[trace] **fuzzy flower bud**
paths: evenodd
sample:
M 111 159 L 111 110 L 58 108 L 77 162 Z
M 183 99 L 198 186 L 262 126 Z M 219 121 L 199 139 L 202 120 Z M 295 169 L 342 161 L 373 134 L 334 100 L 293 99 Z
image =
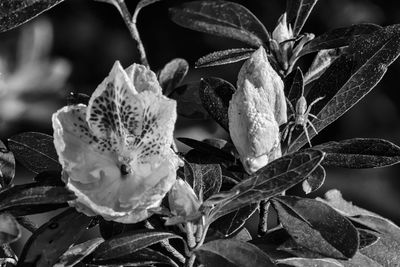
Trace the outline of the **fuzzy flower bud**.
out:
M 280 18 L 279 17 L 278 23 L 272 34 L 272 38 L 279 44 L 280 44 L 285 41 L 289 40 L 293 38 L 293 32 L 291 27 L 287 22 L 287 16 L 285 12 Z
M 262 47 L 254 53 L 250 59 L 245 62 L 239 74 L 237 86 L 237 90 L 234 94 L 230 102 L 228 114 L 229 118 L 229 127 L 231 138 L 238 152 L 244 167 L 249 174 L 253 173 L 266 165 L 273 160 L 281 156 L 279 126 L 287 121 L 285 96 L 283 90 L 283 83 L 279 75 L 277 74 L 269 63 L 265 50 Z
M 264 48 L 260 47 L 243 65 L 239 73 L 237 85 L 238 90 L 242 89 L 246 80 L 256 89 L 265 92 L 263 102 L 268 102 L 268 103 L 277 123 L 279 126 L 287 122 L 287 112 L 286 101 L 284 93 L 284 84 L 281 78 L 269 63 L 267 55 Z
M 170 208 L 173 215 L 180 216 L 185 218 L 190 217 L 197 213 L 201 204 L 196 195 L 194 191 L 188 183 L 182 179 L 177 179 L 175 183 L 171 189 L 168 194 L 168 199 Z

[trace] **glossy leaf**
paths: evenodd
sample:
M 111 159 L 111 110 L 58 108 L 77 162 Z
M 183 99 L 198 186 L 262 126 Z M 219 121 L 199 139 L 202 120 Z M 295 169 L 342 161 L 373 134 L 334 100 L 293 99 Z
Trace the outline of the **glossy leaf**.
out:
M 161 86 L 163 90 L 163 94 L 167 96 L 178 86 L 179 86 L 185 77 L 189 69 L 189 66 L 186 60 L 179 58 L 175 58 L 166 64 L 163 68 L 158 75 L 158 79 Z
M 33 1 L 29 0 L 2 0 L 1 4 L 0 13 L 0 33 L 14 28 L 30 20 L 49 9 L 62 2 L 64 0 L 37 0 Z
M 237 48 L 235 49 L 231 49 L 219 51 L 214 52 L 204 56 L 197 60 L 195 64 L 196 68 L 224 65 L 233 63 L 248 59 L 255 50 L 256 49 L 246 48 Z
M 11 214 L 5 213 L 1 213 L 0 216 L 0 244 L 11 243 L 17 240 L 21 237 L 21 229 L 19 225 L 15 219 Z
M 199 93 L 201 101 L 204 107 L 208 112 L 212 118 L 222 126 L 225 130 L 229 132 L 229 124 L 228 111 L 229 103 L 235 91 L 235 87 L 226 81 L 222 79 L 218 78 L 206 78 L 201 81 L 200 85 L 200 89 Z
M 298 36 L 302 29 L 312 10 L 318 0 L 288 0 L 287 3 L 286 11 L 287 15 L 287 22 L 292 26 L 294 37 Z
M 288 102 L 289 100 L 292 105 L 294 109 L 298 100 L 304 93 L 304 89 L 303 74 L 300 68 L 297 68 L 296 71 L 292 72 L 287 77 L 286 76 L 284 89 Z M 289 109 L 288 107 L 288 111 L 292 111 Z
M 190 83 L 192 84 L 187 84 L 179 87 L 174 90 L 169 96 L 171 98 L 177 101 L 177 113 L 182 116 L 186 118 L 200 120 L 205 120 L 210 118 L 208 112 L 204 108 L 200 99 L 199 93 L 199 89 L 200 83 Z
M 71 192 L 63 186 L 47 186 L 36 183 L 32 183 L 30 184 L 16 185 L 0 192 L 0 211 L 8 211 L 17 216 L 23 216 L 56 209 L 64 207 L 67 202 L 76 198 L 73 192 Z
M 306 180 L 304 180 L 302 185 L 303 191 L 307 194 L 308 194 L 317 190 L 323 185 L 326 177 L 326 173 L 324 168 L 322 166 L 318 166 L 309 176 Z
M 388 67 L 400 55 L 400 25 L 388 26 L 382 30 L 368 36 L 368 38 L 362 38 L 354 40 L 350 45 L 347 52 L 333 62 L 333 63 L 315 83 L 307 96 L 307 102 L 310 103 L 318 97 L 324 97 L 324 99 L 315 104 L 310 112 L 319 118 L 311 121 L 318 132 L 322 130 L 341 116 L 374 88 L 386 72 Z M 293 144 L 290 148 L 290 151 L 296 151 L 308 142 L 305 135 L 302 131 L 299 136 L 295 138 Z M 311 138 L 315 136 L 315 132 L 309 127 L 307 128 Z
M 9 150 L 7 148 L 1 140 L 0 142 L 0 182 L 1 188 L 3 188 L 9 186 L 12 182 L 15 175 L 15 159 L 13 153 Z
M 236 39 L 258 48 L 268 42 L 270 38 L 268 33 L 263 24 L 247 9 L 241 5 L 236 3 L 225 1 L 195 1 L 193 2 L 186 3 L 179 7 L 175 7 L 170 10 L 171 19 L 180 26 L 199 31 L 225 37 Z
M 61 172 L 57 171 L 46 171 L 38 174 L 34 177 L 34 181 L 41 185 L 52 186 L 65 186 L 65 184 L 62 180 L 62 176 Z
M 13 153 L 19 163 L 20 163 L 29 170 L 35 173 L 38 173 L 51 170 L 57 170 L 61 171 L 61 166 L 58 161 L 58 157 L 55 149 L 53 141 L 53 137 L 42 133 L 32 132 L 27 132 L 19 134 L 12 137 L 8 140 L 10 149 Z
M 148 248 L 143 248 L 123 257 L 115 258 L 111 259 L 103 260 L 90 261 L 90 265 L 107 266 L 153 266 L 157 264 L 161 264 L 163 266 L 167 265 L 177 267 L 178 265 L 171 259 L 165 255 L 155 250 Z
M 220 165 L 216 164 L 206 164 L 186 163 L 184 169 L 185 167 L 185 180 L 191 185 L 195 192 L 201 202 L 207 199 L 211 196 L 219 192 L 222 184 L 222 171 Z
M 322 160 L 324 155 L 322 152 L 314 150 L 307 150 L 288 155 L 280 158 L 270 163 L 266 166 L 247 179 L 234 186 L 230 191 L 234 197 L 228 201 L 225 201 L 218 205 L 213 211 L 211 216 L 214 220 L 222 216 L 232 212 L 240 208 L 259 201 L 275 196 L 301 182 L 312 172 L 316 169 L 318 165 Z
M 95 238 L 71 247 L 63 254 L 54 266 L 55 267 L 71 267 L 75 265 L 97 248 L 104 240 L 101 238 Z
M 177 140 L 188 146 L 193 148 L 201 152 L 215 156 L 225 160 L 231 161 L 235 161 L 235 158 L 229 153 L 223 150 L 204 142 L 189 138 L 179 137 Z
M 374 244 L 380 239 L 378 235 L 374 232 L 363 229 L 358 228 L 359 236 L 360 240 L 359 245 L 359 249 L 361 249 L 365 248 Z
M 248 205 L 226 215 L 221 217 L 214 222 L 211 226 L 213 229 L 217 230 L 226 237 L 229 237 L 237 232 L 255 212 L 258 208 L 259 204 L 257 202 L 252 204 Z
M 68 248 L 80 238 L 86 229 L 91 220 L 91 218 L 83 214 L 78 212 L 71 208 L 56 216 L 36 230 L 26 243 L 21 254 L 19 262 L 20 262 L 21 266 L 53 266 Z
M 321 50 L 332 49 L 347 46 L 355 39 L 367 34 L 370 34 L 374 32 L 382 29 L 382 27 L 374 24 L 359 24 L 357 25 L 353 25 L 348 27 L 338 28 L 323 34 L 315 38 L 305 45 L 300 53 L 299 57 L 310 53 L 317 52 Z
M 278 212 L 279 221 L 288 232 L 297 244 L 310 250 L 325 256 L 340 259 L 348 259 L 355 255 L 358 249 L 359 241 L 358 233 L 356 229 L 349 220 L 327 205 L 319 201 L 294 197 L 283 196 L 272 199 L 271 203 Z
M 248 229 L 244 227 L 243 228 L 232 236 L 232 239 L 240 241 L 247 242 L 252 240 L 252 237 Z
M 166 232 L 155 230 L 144 230 L 140 231 L 135 231 L 127 233 L 124 233 L 118 236 L 113 237 L 107 240 L 98 247 L 93 253 L 93 262 L 102 261 L 106 260 L 115 259 L 128 255 L 136 251 L 140 250 L 164 240 L 174 238 L 182 239 L 181 237 L 174 234 L 170 232 Z
M 315 148 L 327 153 L 322 164 L 325 166 L 333 167 L 360 168 L 372 168 L 389 166 L 400 162 L 400 147 L 386 140 L 370 138 L 357 138 L 353 139 L 344 140 L 337 142 L 333 141 L 316 146 Z
M 226 266 L 249 267 L 261 266 L 265 267 L 269 267 L 276 266 L 269 258 L 265 253 L 255 246 L 249 243 L 230 239 L 221 239 L 206 243 L 194 251 L 196 255 L 200 258 L 200 262 L 206 267 L 210 266 Z
M 313 61 L 310 67 L 306 73 L 304 77 L 304 84 L 308 84 L 320 78 L 322 75 L 331 65 L 343 52 L 344 54 L 344 48 L 339 48 L 335 49 L 332 49 L 322 50 L 318 52 Z
M 393 222 L 367 210 L 358 207 L 349 202 L 345 201 L 338 190 L 332 190 L 327 192 L 324 199 L 317 199 L 328 204 L 343 214 L 352 217 L 348 217 L 353 221 L 356 222 L 376 232 L 374 235 L 378 236 L 379 240 L 371 245 L 361 249 L 358 257 L 351 260 L 352 266 L 396 266 L 400 261 L 400 254 L 397 252 L 400 251 L 400 227 L 394 224 Z M 363 262 L 366 262 L 370 265 L 367 265 Z
M 276 262 L 279 264 L 284 264 L 285 266 L 304 267 L 344 267 L 341 263 L 334 259 L 325 258 L 323 259 L 313 259 L 305 258 L 293 257 L 291 258 L 281 259 Z

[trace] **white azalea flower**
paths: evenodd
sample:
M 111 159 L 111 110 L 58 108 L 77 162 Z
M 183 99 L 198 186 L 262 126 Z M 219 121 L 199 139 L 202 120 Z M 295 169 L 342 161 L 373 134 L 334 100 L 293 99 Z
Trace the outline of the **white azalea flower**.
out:
M 106 219 L 126 223 L 134 223 L 145 219 L 151 215 L 151 209 L 158 207 L 162 199 L 175 182 L 177 169 L 182 162 L 171 148 L 174 126 L 176 119 L 176 102 L 163 96 L 155 74 L 144 66 L 135 64 L 124 70 L 118 61 L 114 65 L 108 77 L 100 84 L 91 97 L 88 106 L 82 105 L 66 106 L 53 115 L 53 122 L 55 145 L 60 161 L 63 167 L 63 176 L 68 188 L 77 195 L 77 199 L 69 203 L 89 216 L 100 215 Z

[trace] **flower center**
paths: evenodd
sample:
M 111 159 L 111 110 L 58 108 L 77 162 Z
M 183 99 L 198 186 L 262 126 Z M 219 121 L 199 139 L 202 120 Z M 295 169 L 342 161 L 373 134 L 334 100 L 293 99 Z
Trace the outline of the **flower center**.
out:
M 124 176 L 130 174 L 132 170 L 131 169 L 128 165 L 124 164 L 121 164 L 120 169 L 122 175 Z

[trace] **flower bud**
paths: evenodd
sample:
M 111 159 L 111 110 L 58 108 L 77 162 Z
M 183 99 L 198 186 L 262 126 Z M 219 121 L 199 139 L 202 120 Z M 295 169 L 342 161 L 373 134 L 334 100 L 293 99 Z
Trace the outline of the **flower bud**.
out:
M 293 32 L 291 27 L 287 22 L 287 16 L 285 12 L 280 18 L 279 17 L 278 23 L 272 34 L 272 38 L 279 44 L 293 38 Z
M 284 84 L 282 80 L 270 64 L 264 48 L 260 47 L 257 51 L 255 51 L 249 59 L 245 62 L 240 71 L 238 77 L 237 87 L 239 91 L 243 88 L 246 80 L 255 88 L 259 91 L 264 91 L 263 95 L 264 97 L 263 102 L 268 102 L 270 110 L 279 126 L 287 122 L 287 112 L 286 101 L 284 93 Z
M 280 145 L 279 126 L 274 116 L 272 108 L 268 99 L 268 93 L 264 90 L 255 87 L 249 80 L 245 79 L 242 86 L 237 89 L 230 102 L 228 113 L 229 119 L 229 127 L 231 138 L 238 152 L 243 165 L 246 171 L 250 174 L 255 172 L 266 165 L 271 161 L 281 156 Z
M 171 189 L 168 194 L 168 198 L 170 209 L 173 215 L 180 216 L 184 218 L 190 217 L 197 213 L 201 204 L 196 195 L 194 191 L 188 183 L 182 179 L 177 179 L 175 183 Z

